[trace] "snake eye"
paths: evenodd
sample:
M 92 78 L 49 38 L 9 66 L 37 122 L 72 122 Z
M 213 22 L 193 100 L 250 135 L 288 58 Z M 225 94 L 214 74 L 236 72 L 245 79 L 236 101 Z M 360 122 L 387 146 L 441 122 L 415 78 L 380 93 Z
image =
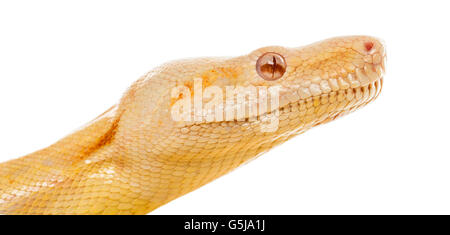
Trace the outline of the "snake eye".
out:
M 266 80 L 267 80 L 271 81 L 276 80 L 282 77 L 286 70 L 286 63 L 284 57 L 279 54 L 272 52 L 269 52 L 265 53 L 259 57 L 256 63 L 256 69 L 259 76 Z

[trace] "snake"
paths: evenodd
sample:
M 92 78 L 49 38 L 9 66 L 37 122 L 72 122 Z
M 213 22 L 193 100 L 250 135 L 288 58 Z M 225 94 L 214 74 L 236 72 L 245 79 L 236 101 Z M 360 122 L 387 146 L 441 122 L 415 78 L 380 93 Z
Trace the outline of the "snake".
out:
M 105 112 L 75 131 L 51 145 L 35 152 L 0 164 L 0 214 L 65 215 L 120 215 L 147 214 L 159 207 L 206 184 L 252 160 L 276 146 L 316 126 L 329 122 L 356 110 L 376 99 L 380 93 L 385 72 L 386 54 L 384 42 L 377 38 L 363 35 L 335 37 L 298 47 L 269 46 L 260 48 L 244 55 L 232 57 L 206 57 L 175 60 L 159 65 L 142 76 L 127 89 L 119 101 Z

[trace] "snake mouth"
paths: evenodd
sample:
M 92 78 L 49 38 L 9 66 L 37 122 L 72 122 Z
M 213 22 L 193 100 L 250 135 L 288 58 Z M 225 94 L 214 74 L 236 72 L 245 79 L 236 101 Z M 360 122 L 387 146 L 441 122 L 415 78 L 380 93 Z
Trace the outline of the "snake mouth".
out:
M 293 134 L 299 134 L 312 127 L 329 122 L 361 108 L 375 100 L 379 95 L 382 89 L 384 79 L 382 75 L 373 81 L 367 84 L 354 87 L 349 87 L 345 89 L 341 89 L 316 96 L 312 96 L 308 98 L 289 103 L 279 107 L 278 112 L 280 122 L 289 121 L 289 118 L 293 115 L 301 118 L 299 121 L 294 121 L 298 126 L 288 133 Z
M 354 63 L 356 67 L 345 74 L 330 78 L 321 78 L 316 81 L 307 80 L 296 86 L 292 86 L 288 87 L 280 99 L 281 104 L 279 108 L 280 117 L 292 115 L 292 112 L 298 112 L 302 113 L 303 122 L 302 127 L 310 126 L 311 127 L 333 120 L 363 107 L 377 98 L 382 90 L 384 78 L 386 57 L 383 50 L 381 54 L 371 56 L 371 60 L 365 59 L 361 59 Z

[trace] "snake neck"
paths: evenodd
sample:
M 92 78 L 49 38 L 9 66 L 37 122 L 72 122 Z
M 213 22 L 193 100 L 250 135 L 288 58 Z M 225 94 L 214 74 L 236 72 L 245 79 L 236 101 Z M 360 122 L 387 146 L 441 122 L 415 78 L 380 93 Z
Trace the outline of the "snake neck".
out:
M 204 177 L 203 173 L 209 162 L 200 162 L 195 167 L 179 173 L 176 169 L 186 169 L 186 163 L 162 157 L 141 149 L 135 152 L 134 146 L 120 144 L 125 141 L 116 136 L 120 117 L 117 108 L 113 107 L 80 129 L 50 146 L 41 150 L 23 157 L 0 164 L 0 214 L 145 214 L 172 200 L 193 190 L 209 182 L 219 176 Z
M 116 106 L 113 107 L 85 126 L 54 144 L 48 147 L 23 157 L 0 164 L 0 214 L 92 214 L 105 213 L 109 214 L 118 213 L 117 203 L 124 203 L 123 207 L 129 207 L 126 200 L 118 201 L 112 199 L 118 195 L 111 192 L 118 189 L 113 185 L 120 185 L 112 174 L 123 174 L 127 169 L 120 169 L 121 163 L 120 155 L 114 151 L 113 141 L 117 126 Z M 116 205 L 114 210 L 107 209 L 112 205 Z

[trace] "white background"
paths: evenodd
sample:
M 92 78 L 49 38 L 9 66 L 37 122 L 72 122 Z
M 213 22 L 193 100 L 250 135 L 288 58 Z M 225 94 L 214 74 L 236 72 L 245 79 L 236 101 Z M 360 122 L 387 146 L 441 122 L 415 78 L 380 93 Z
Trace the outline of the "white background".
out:
M 450 59 L 449 7 L 445 1 L 309 1 L 189 1 L 75 1 L 63 3 L 59 1 L 7 1 L 0 4 L 0 162 L 27 154 L 52 143 L 103 112 L 118 100 L 125 89 L 141 75 L 160 63 L 185 57 L 241 55 L 266 45 L 299 46 L 334 36 L 364 34 L 383 38 L 387 45 L 388 61 L 383 93 L 373 104 L 339 120 L 316 128 L 276 148 L 258 159 L 207 185 L 156 210 L 154 214 L 379 214 L 450 213 L 449 94 L 450 83 L 449 68 Z

